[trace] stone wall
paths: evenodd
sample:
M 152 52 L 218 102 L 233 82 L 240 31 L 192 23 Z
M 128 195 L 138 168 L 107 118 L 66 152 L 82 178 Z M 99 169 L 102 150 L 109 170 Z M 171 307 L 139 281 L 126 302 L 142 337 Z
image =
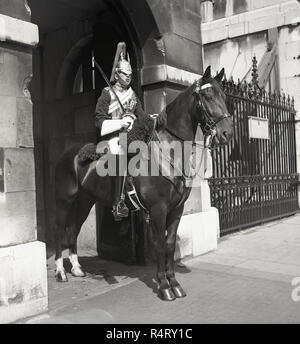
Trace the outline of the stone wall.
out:
M 203 9 L 209 7 L 212 13 L 212 17 L 209 19 L 217 20 L 225 17 L 229 17 L 233 15 L 241 14 L 242 13 L 251 11 L 286 2 L 286 0 L 208 0 L 202 2 L 207 4 L 202 5 Z M 206 22 L 208 17 L 204 17 L 202 21 Z
M 200 2 L 195 0 L 180 0 L 172 1 L 170 0 L 158 2 L 153 0 L 147 0 L 158 26 L 160 36 L 154 37 L 148 41 L 143 50 L 144 65 L 142 71 L 142 85 L 144 90 L 145 106 L 148 112 L 161 112 L 167 104 L 178 95 L 179 91 L 194 81 L 203 71 L 203 67 L 201 41 L 201 25 Z M 173 73 L 169 72 L 168 67 L 175 69 Z
M 29 22 L 30 14 L 23 1 L 0 1 L 0 102 L 1 106 L 0 119 L 0 173 L 1 177 L 0 192 L 0 323 L 6 323 L 47 310 L 47 290 L 46 267 L 45 244 L 36 241 L 37 236 L 36 219 L 36 199 L 32 107 L 28 86 L 32 75 L 32 48 L 38 43 L 38 28 Z
M 232 76 L 236 81 L 243 78 L 249 71 L 252 65 L 252 59 L 254 54 L 260 62 L 262 58 L 267 50 L 268 43 L 267 38 L 267 32 L 262 32 L 246 36 L 242 36 L 228 40 L 205 45 L 204 47 L 205 65 L 211 65 L 214 73 L 220 70 L 224 67 L 226 72 L 226 77 L 228 78 Z
M 292 24 L 298 24 L 300 15 L 299 4 L 298 0 L 291 0 L 289 1 L 283 1 L 280 3 L 275 3 L 271 5 L 242 13 L 228 16 L 217 20 L 213 20 L 211 3 L 204 2 L 203 5 L 204 15 L 206 15 L 207 19 L 202 26 L 202 41 L 204 45 L 228 39 L 232 39 L 239 36 L 248 35 L 268 30 L 274 28 Z

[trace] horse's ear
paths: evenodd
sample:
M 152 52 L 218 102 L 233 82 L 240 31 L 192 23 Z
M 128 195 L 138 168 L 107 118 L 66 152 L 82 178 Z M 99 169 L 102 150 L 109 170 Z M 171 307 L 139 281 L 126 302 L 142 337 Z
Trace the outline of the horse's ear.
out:
M 225 72 L 224 68 L 222 68 L 222 70 L 216 75 L 215 80 L 220 83 L 222 80 L 224 76 Z
M 205 71 L 203 77 L 204 80 L 207 80 L 211 78 L 211 66 L 208 66 Z

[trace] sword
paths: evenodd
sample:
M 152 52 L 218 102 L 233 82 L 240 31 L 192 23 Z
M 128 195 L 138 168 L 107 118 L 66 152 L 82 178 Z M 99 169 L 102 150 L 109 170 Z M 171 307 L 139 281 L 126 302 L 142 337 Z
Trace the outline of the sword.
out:
M 126 112 L 123 106 L 123 105 L 120 100 L 113 87 L 105 74 L 103 70 L 97 62 L 93 56 L 93 61 L 98 70 L 105 81 L 110 89 L 113 93 L 117 100 L 122 110 L 123 114 L 123 116 Z

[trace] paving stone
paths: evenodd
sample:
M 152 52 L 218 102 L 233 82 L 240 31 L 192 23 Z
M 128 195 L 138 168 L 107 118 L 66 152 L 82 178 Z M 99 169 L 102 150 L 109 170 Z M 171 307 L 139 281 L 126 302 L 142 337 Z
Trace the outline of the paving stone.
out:
M 300 308 L 298 302 L 293 301 L 292 294 L 297 292 L 291 282 L 299 270 L 300 234 L 300 214 L 292 217 L 260 226 L 223 238 L 219 243 L 218 250 L 205 255 L 184 260 L 181 267 L 177 267 L 177 278 L 187 293 L 187 297 L 170 303 L 162 302 L 157 296 L 157 287 L 154 279 L 156 266 L 129 266 L 92 257 L 83 252 L 80 262 L 88 273 L 88 278 L 78 280 L 70 275 L 69 283 L 59 284 L 54 279 L 54 261 L 48 261 L 49 295 L 50 310 L 47 316 L 34 318 L 26 321 L 32 323 L 75 323 L 132 324 L 182 324 L 221 323 L 231 324 L 248 323 L 300 323 Z M 251 256 L 258 257 L 251 261 Z M 288 259 L 284 260 L 285 255 Z

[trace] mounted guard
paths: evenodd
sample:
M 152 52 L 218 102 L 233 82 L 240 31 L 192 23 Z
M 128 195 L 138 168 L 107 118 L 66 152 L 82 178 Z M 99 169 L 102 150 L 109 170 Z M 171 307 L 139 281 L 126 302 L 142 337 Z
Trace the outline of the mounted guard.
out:
M 108 205 L 114 205 L 111 195 L 114 189 L 115 179 L 107 175 L 100 178 L 97 169 L 98 161 L 89 158 L 82 164 L 80 157 L 80 152 L 85 144 L 79 144 L 67 150 L 57 162 L 55 171 L 56 227 L 56 253 L 55 260 L 57 281 L 67 282 L 67 275 L 63 265 L 62 248 L 69 248 L 69 257 L 72 267 L 71 272 L 73 276 L 80 277 L 86 276 L 78 261 L 77 248 L 77 240 L 79 232 L 91 209 L 97 201 L 101 208 Z M 156 258 L 157 268 L 156 272 L 157 290 L 158 296 L 165 301 L 172 301 L 187 295 L 176 278 L 174 258 L 178 226 L 184 210 L 184 204 L 192 189 L 187 187 L 182 177 L 168 179 L 160 171 L 158 176 L 151 175 L 151 166 L 148 165 L 147 176 L 139 175 L 134 178 L 134 184 L 141 203 L 147 209 L 149 216 L 148 238 L 153 248 Z M 167 122 L 165 126 L 157 131 L 159 141 L 190 143 L 194 145 L 198 124 L 204 131 L 204 135 L 213 135 L 211 146 L 228 144 L 233 136 L 233 122 L 226 105 L 226 96 L 220 84 L 224 74 L 224 69 L 213 78 L 209 66 L 202 76 L 167 105 L 165 111 L 167 115 Z M 127 142 L 142 118 L 146 118 L 137 129 L 143 128 L 144 123 L 151 117 L 144 114 L 137 96 L 130 89 L 131 75 L 128 61 L 124 61 L 125 55 L 123 51 L 123 59 L 118 59 L 116 72 L 113 72 L 115 82 L 113 86 L 104 89 L 97 105 L 96 116 L 96 125 L 101 130 L 102 138 L 113 137 L 117 142 L 120 131 L 132 127 L 128 135 Z M 127 215 L 115 206 L 114 210 L 116 215 Z M 119 105 L 115 102 L 115 93 L 120 96 Z M 190 151 L 185 160 L 189 162 L 193 151 Z M 151 144 L 156 141 L 157 135 L 152 138 Z M 119 190 L 115 197 L 119 201 Z M 137 118 L 133 123 L 133 115 Z M 120 150 L 119 145 L 115 146 Z M 135 100 L 134 104 L 131 99 Z
M 95 125 L 100 131 L 101 139 L 107 141 L 109 146 L 109 152 L 117 156 L 117 162 L 119 174 L 116 176 L 115 193 L 113 209 L 113 214 L 116 221 L 120 221 L 123 218 L 128 216 L 129 210 L 125 203 L 124 188 L 127 171 L 127 165 L 122 158 L 127 152 L 119 142 L 119 134 L 125 131 L 129 132 L 132 128 L 134 121 L 138 118 L 145 117 L 146 115 L 143 109 L 139 98 L 130 86 L 132 79 L 132 69 L 129 57 L 126 50 L 126 44 L 122 41 L 118 45 L 114 61 L 111 77 L 109 82 L 97 62 L 94 62 L 109 86 L 103 89 L 96 106 L 95 115 Z

